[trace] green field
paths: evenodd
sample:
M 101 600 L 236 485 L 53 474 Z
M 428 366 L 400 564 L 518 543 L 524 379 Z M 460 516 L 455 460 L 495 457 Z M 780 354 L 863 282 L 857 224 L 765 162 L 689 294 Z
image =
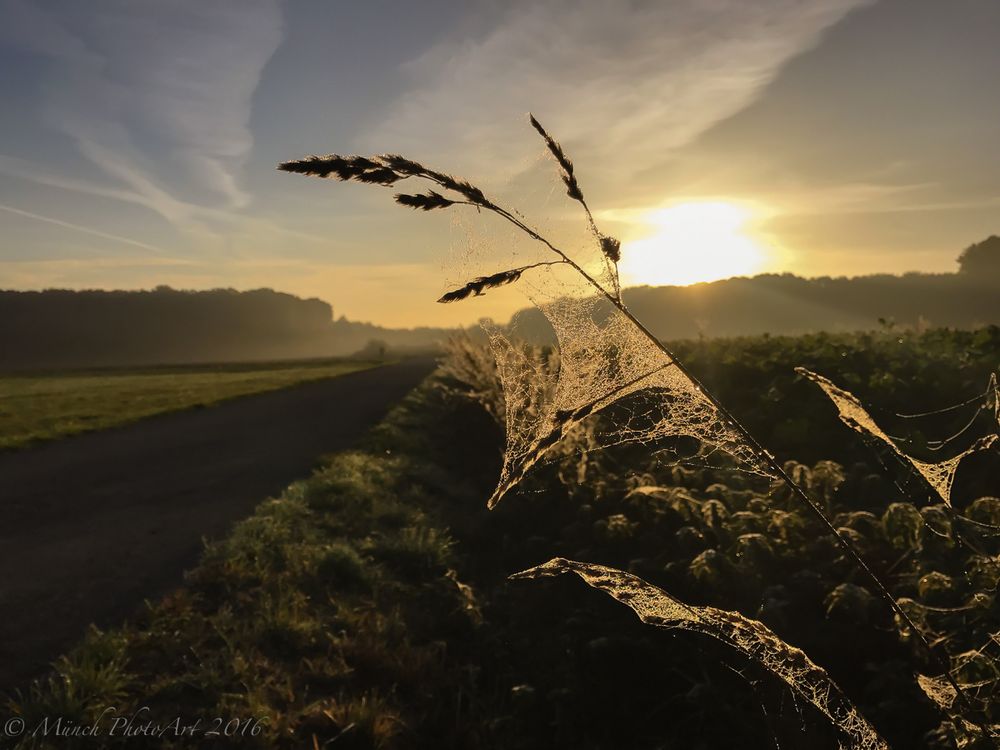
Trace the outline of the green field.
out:
M 376 363 L 361 361 L 323 360 L 316 361 L 249 363 L 65 372 L 0 376 L 0 450 L 19 448 L 35 442 L 55 439 L 78 433 L 116 426 L 161 413 L 208 406 L 226 399 L 283 388 L 307 381 L 333 377 L 372 367 Z

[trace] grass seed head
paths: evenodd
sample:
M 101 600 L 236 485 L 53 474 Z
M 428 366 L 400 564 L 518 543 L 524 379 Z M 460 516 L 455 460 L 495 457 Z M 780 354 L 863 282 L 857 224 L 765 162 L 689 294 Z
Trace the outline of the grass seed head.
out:
M 427 211 L 444 208 L 454 205 L 455 201 L 450 200 L 433 190 L 429 190 L 426 194 L 396 194 L 394 197 L 397 203 L 419 210 Z
M 599 235 L 600 246 L 603 254 L 610 260 L 615 263 L 619 262 L 621 255 L 621 241 L 611 236 L 603 235 Z
M 438 303 L 449 303 L 462 300 L 472 296 L 482 296 L 485 289 L 495 288 L 516 282 L 521 276 L 524 270 L 523 268 L 517 268 L 474 279 L 461 288 L 448 292 L 439 299 Z
M 341 156 L 334 153 L 324 156 L 309 156 L 302 159 L 280 163 L 277 168 L 282 171 L 324 178 L 333 178 L 345 181 L 354 179 L 363 182 L 388 185 L 402 179 L 402 175 L 369 158 L 357 156 Z
M 540 135 L 551 153 L 563 171 L 562 178 L 567 190 L 567 195 L 574 200 L 583 201 L 584 197 L 575 176 L 573 163 L 566 155 L 559 143 L 552 138 L 534 116 L 529 113 L 529 120 L 532 126 Z

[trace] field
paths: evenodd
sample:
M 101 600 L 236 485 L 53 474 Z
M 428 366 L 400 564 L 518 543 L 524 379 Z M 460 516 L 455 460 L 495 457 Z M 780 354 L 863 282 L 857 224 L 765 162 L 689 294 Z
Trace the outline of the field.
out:
M 841 740 L 829 721 L 750 659 L 701 634 L 648 627 L 624 606 L 566 576 L 544 581 L 511 581 L 510 574 L 558 556 L 615 566 L 641 576 L 689 604 L 714 606 L 759 620 L 826 670 L 893 748 L 953 748 L 970 730 L 938 710 L 914 677 L 934 671 L 830 535 L 787 491 L 730 469 L 658 462 L 644 445 L 589 452 L 591 433 L 580 431 L 491 514 L 483 507 L 498 474 L 503 432 L 481 406 L 491 373 L 472 383 L 445 370 L 408 397 L 357 451 L 337 455 L 325 469 L 258 508 L 227 540 L 210 546 L 184 589 L 148 607 L 125 628 L 91 636 L 57 663 L 54 675 L 13 696 L 11 708 L 30 728 L 54 712 L 88 724 L 109 706 L 122 715 L 147 705 L 153 720 L 225 718 L 231 747 L 464 748 L 836 748 Z M 983 530 L 1000 524 L 996 453 L 983 455 L 958 474 L 953 513 L 839 422 L 829 402 L 791 369 L 800 364 L 825 373 L 890 412 L 938 408 L 979 394 L 1000 358 L 1000 328 L 978 331 L 747 339 L 677 344 L 698 375 L 775 446 L 778 456 L 854 544 L 981 704 L 988 722 L 995 723 L 1000 664 L 990 634 L 1000 630 L 994 598 L 1000 576 L 998 538 Z M 156 747 L 188 747 L 191 741 L 166 734 Z M 996 430 L 985 410 L 977 429 Z M 952 430 L 955 414 L 930 427 Z
M 372 362 L 337 360 L 277 362 L 126 369 L 43 373 L 27 375 L 0 375 L 0 450 L 18 448 L 34 443 L 124 424 L 160 413 L 209 406 L 222 400 L 286 387 L 311 380 L 334 377 L 374 366 Z

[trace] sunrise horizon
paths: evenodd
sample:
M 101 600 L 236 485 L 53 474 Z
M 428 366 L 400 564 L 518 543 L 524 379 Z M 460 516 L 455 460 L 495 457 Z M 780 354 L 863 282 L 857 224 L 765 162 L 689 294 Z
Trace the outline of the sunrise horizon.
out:
M 85 286 L 55 286 L 24 288 L 0 288 L 0 291 L 25 292 L 44 292 L 53 291 L 127 293 L 152 292 L 158 289 L 169 289 L 176 292 L 206 292 L 229 290 L 241 293 L 268 290 L 306 300 L 317 300 L 331 306 L 333 320 L 345 319 L 355 323 L 399 330 L 411 330 L 425 328 L 466 328 L 478 326 L 482 320 L 489 319 L 505 324 L 509 323 L 513 316 L 531 307 L 531 302 L 526 297 L 509 293 L 505 305 L 480 308 L 479 305 L 489 302 L 487 298 L 470 300 L 460 309 L 464 316 L 453 316 L 454 306 L 445 308 L 448 315 L 441 320 L 431 319 L 427 322 L 412 322 L 412 310 L 399 319 L 391 316 L 375 319 L 355 314 L 336 300 L 308 290 L 298 290 L 269 284 L 257 285 L 183 286 L 164 281 L 154 282 L 145 285 L 93 287 Z M 859 279 L 882 276 L 901 277 L 915 275 L 958 275 L 961 271 L 957 258 L 963 248 L 956 249 L 950 268 L 928 269 L 919 268 L 871 270 L 866 272 L 837 274 L 831 273 L 803 274 L 780 268 L 761 268 L 747 273 L 670 283 L 657 283 L 653 281 L 633 281 L 629 278 L 625 252 L 621 266 L 623 292 L 640 289 L 690 288 L 738 279 L 753 279 L 766 276 L 791 276 L 807 281 L 823 279 Z M 432 295 L 424 303 L 429 315 L 443 308 Z
M 601 227 L 621 240 L 624 285 L 684 285 L 733 276 L 788 272 L 805 277 L 949 271 L 961 249 L 1000 230 L 994 219 L 1000 190 L 988 122 L 996 120 L 996 103 L 978 94 L 1000 67 L 986 28 L 1000 20 L 1000 10 L 971 2 L 959 12 L 928 0 L 819 0 L 801 5 L 780 0 L 722 8 L 689 1 L 612 13 L 596 2 L 574 8 L 430 3 L 419 11 L 394 9 L 391 29 L 380 25 L 379 4 L 349 9 L 261 0 L 208 13 L 190 4 L 200 32 L 187 35 L 183 12 L 103 6 L 88 13 L 65 3 L 36 4 L 13 0 L 6 32 L 0 32 L 0 56 L 10 74 L 0 79 L 9 106 L 0 153 L 0 285 L 4 288 L 272 288 L 326 300 L 353 319 L 388 325 L 457 325 L 482 316 L 502 318 L 528 302 L 505 291 L 476 300 L 476 311 L 432 304 L 456 279 L 440 272 L 471 238 L 498 245 L 503 235 L 476 239 L 471 208 L 453 219 L 412 215 L 387 203 L 388 195 L 298 180 L 273 170 L 276 163 L 314 153 L 402 153 L 475 182 L 576 248 L 586 222 L 560 195 L 552 162 L 526 120 L 528 110 L 539 116 L 570 154 Z M 563 42 L 546 45 L 538 32 L 571 17 Z M 353 38 L 329 47 L 322 29 L 352 27 Z M 930 44 L 963 51 L 960 55 L 927 55 Z M 188 63 L 204 73 L 195 86 L 188 76 Z M 923 107 L 930 97 L 948 106 Z M 904 22 L 907 35 L 890 33 Z

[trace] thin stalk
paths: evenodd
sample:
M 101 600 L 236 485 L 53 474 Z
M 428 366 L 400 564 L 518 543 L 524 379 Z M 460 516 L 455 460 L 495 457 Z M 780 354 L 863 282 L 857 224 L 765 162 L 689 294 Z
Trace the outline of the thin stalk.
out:
M 604 261 L 610 272 L 611 279 L 614 286 L 614 295 L 616 299 L 621 300 L 621 292 L 620 281 L 617 262 L 605 257 Z M 591 210 L 585 199 L 581 196 L 576 199 L 582 207 L 584 211 L 592 233 L 598 242 L 602 236 L 597 226 Z

